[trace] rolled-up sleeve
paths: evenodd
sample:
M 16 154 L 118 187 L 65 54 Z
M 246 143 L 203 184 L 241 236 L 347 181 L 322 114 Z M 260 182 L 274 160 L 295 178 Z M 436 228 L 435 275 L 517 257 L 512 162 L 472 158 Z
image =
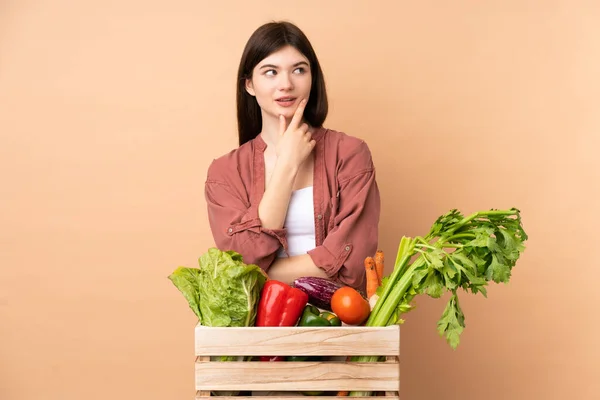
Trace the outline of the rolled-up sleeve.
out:
M 222 251 L 232 250 L 241 254 L 246 264 L 256 264 L 266 272 L 273 262 L 280 247 L 287 248 L 286 229 L 266 229 L 262 227 L 258 212 L 258 207 L 250 205 L 234 185 L 220 179 L 209 168 L 209 174 L 205 184 L 205 195 L 208 211 L 208 218 L 215 244 Z
M 378 230 L 380 210 L 380 193 L 376 182 L 375 171 L 369 150 L 365 143 L 361 141 L 361 146 L 346 160 L 339 173 L 339 203 L 337 209 L 332 211 L 335 213 L 333 226 L 321 245 L 308 252 L 315 264 L 324 270 L 329 277 L 342 283 L 363 291 L 366 285 L 364 260 L 368 256 L 374 256 L 378 245 Z

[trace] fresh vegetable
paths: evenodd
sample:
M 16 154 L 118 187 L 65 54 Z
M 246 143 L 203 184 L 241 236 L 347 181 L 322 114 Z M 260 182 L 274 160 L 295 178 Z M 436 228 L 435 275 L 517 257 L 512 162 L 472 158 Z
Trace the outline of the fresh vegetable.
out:
M 331 326 L 340 326 L 342 325 L 341 321 L 337 315 L 333 313 L 325 311 L 320 314 L 320 316 L 328 320 Z
M 268 280 L 265 284 L 262 290 L 257 315 L 256 326 L 295 326 L 308 302 L 308 295 L 304 292 L 298 289 L 276 280 Z M 283 361 L 286 357 L 274 356 L 261 356 L 260 361 Z
M 410 302 L 416 294 L 426 294 L 434 298 L 440 298 L 445 289 L 453 294 L 438 324 L 438 331 L 444 335 L 452 348 L 456 348 L 459 343 L 459 338 L 464 328 L 464 316 L 459 306 L 457 292 L 459 288 L 487 296 L 486 287 L 490 280 L 497 283 L 509 281 L 512 269 L 525 247 L 523 243 L 528 238 L 522 226 L 519 210 L 513 208 L 509 210 L 494 210 L 478 212 L 465 218 L 457 210 L 453 210 L 437 219 L 426 236 L 413 238 L 403 237 L 401 241 L 394 271 L 382 288 L 380 298 L 367 322 L 367 326 L 383 326 L 401 322 L 399 316 L 412 308 Z M 411 258 L 416 255 L 420 256 L 411 263 Z
M 303 291 L 308 294 L 310 303 L 324 310 L 332 311 L 331 306 L 331 298 L 336 290 L 337 290 L 343 286 L 338 283 L 328 279 L 317 277 L 302 277 L 297 279 L 293 282 L 293 286 Z
M 260 294 L 267 277 L 257 265 L 251 264 L 247 265 L 243 263 L 242 256 L 234 251 L 222 251 L 215 248 L 211 248 L 199 258 L 199 268 L 179 267 L 168 277 L 184 296 L 201 324 L 205 326 L 221 327 L 234 326 L 254 326 Z
M 507 210 L 479 211 L 465 218 L 456 208 L 441 216 L 435 221 L 428 234 L 423 237 L 402 237 L 399 247 L 394 269 L 391 275 L 383 279 L 382 287 L 378 290 L 379 298 L 367 321 L 366 326 L 385 326 L 405 322 L 399 317 L 413 308 L 411 302 L 416 295 L 425 294 L 433 298 L 440 298 L 445 291 L 450 291 L 451 297 L 437 325 L 438 332 L 446 337 L 447 342 L 455 350 L 460 342 L 460 336 L 465 327 L 465 318 L 458 301 L 458 289 L 469 290 L 474 294 L 480 293 L 487 298 L 486 286 L 489 282 L 504 283 L 509 282 L 513 268 L 525 248 L 524 242 L 529 238 L 523 228 L 519 209 L 514 208 Z M 380 357 L 360 356 L 352 357 L 352 361 L 364 362 L 375 361 Z M 363 392 L 351 392 L 350 396 L 362 396 L 370 394 Z
M 384 252 L 381 250 L 377 250 L 375 256 L 374 260 L 375 262 L 375 267 L 379 281 L 378 286 L 382 285 L 382 281 L 384 270 Z
M 331 301 L 332 310 L 339 318 L 343 322 L 349 325 L 360 325 L 369 317 L 370 311 L 370 307 L 368 301 L 358 292 L 354 289 L 348 286 L 344 286 L 336 291 L 333 295 Z
M 375 266 L 375 262 L 374 258 L 369 256 L 365 258 L 364 263 L 365 268 L 366 272 L 366 288 L 367 298 L 369 299 L 376 293 L 377 289 L 380 285 L 379 284 L 379 278 Z
M 318 308 L 310 304 L 305 307 L 301 318 L 298 326 L 331 326 L 330 322 L 326 319 L 320 316 L 320 312 Z
M 382 283 L 384 266 L 384 254 L 382 250 L 377 250 L 374 258 L 369 256 L 365 259 L 364 263 L 366 271 L 366 277 L 367 297 L 371 311 L 373 310 L 379 297 L 377 292 Z
M 341 321 L 335 314 L 327 312 L 322 312 L 316 307 L 314 305 L 308 304 L 304 309 L 302 316 L 300 319 L 298 326 L 341 326 Z
M 199 257 L 199 268 L 179 267 L 168 277 L 186 299 L 190 307 L 203 326 L 228 327 L 253 326 L 255 322 L 260 293 L 267 279 L 266 275 L 257 265 L 244 263 L 241 255 L 233 251 L 222 251 L 216 248 L 211 248 Z M 212 356 L 210 360 L 221 361 L 243 361 L 245 357 L 223 356 Z M 213 395 L 226 396 L 235 395 L 239 392 L 225 391 L 214 391 Z
M 295 326 L 305 307 L 308 302 L 308 295 L 302 291 L 277 280 L 268 280 L 265 284 L 262 290 L 257 313 L 256 326 Z

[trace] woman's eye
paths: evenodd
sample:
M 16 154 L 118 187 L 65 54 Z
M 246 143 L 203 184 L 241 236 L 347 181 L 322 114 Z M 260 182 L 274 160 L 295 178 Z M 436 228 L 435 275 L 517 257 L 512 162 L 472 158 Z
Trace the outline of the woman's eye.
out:
M 265 75 L 270 76 L 274 76 L 276 73 L 276 71 L 272 69 L 271 70 L 267 70 L 265 73 Z
M 301 67 L 300 67 L 296 69 L 295 68 L 294 73 L 304 74 L 303 73 L 305 72 L 305 68 Z

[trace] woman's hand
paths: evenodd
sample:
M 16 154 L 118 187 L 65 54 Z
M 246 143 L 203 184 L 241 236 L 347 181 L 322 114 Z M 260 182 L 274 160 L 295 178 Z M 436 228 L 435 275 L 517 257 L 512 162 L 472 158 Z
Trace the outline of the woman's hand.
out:
M 286 119 L 280 115 L 280 139 L 275 147 L 277 158 L 274 168 L 258 208 L 258 214 L 263 228 L 274 229 L 281 229 L 284 224 L 295 181 L 303 163 L 311 153 L 315 146 L 316 142 L 308 130 L 308 126 L 302 122 L 306 100 L 302 100 L 297 108 L 289 125 L 286 130 Z
M 302 122 L 305 107 L 307 103 L 307 99 L 303 99 L 298 106 L 289 125 L 286 129 L 286 121 L 284 116 L 280 115 L 280 131 L 279 133 L 281 137 L 276 147 L 277 163 L 284 163 L 289 167 L 295 169 L 299 168 L 315 147 L 316 141 L 312 139 L 312 136 L 308 129 L 308 125 Z

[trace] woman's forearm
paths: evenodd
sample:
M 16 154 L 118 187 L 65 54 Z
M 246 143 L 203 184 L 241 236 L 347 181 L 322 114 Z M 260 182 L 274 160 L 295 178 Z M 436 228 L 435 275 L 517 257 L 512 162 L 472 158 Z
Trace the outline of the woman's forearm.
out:
M 284 224 L 294 183 L 299 169 L 278 160 L 258 208 L 258 214 L 263 227 L 269 229 L 281 229 Z
M 324 270 L 315 265 L 310 255 L 306 254 L 302 255 L 278 259 L 272 264 L 267 273 L 270 279 L 278 280 L 285 283 L 290 284 L 296 279 L 301 277 L 310 276 L 328 278 L 328 277 Z

